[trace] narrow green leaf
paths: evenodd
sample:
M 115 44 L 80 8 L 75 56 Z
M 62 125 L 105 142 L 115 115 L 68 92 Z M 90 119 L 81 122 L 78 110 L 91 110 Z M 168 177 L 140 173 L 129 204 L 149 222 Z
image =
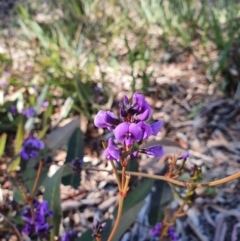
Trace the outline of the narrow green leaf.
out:
M 58 171 L 51 177 L 46 178 L 44 184 L 45 190 L 43 198 L 48 201 L 50 210 L 52 210 L 54 213 L 52 220 L 52 222 L 53 228 L 51 232 L 51 236 L 50 240 L 54 240 L 54 235 L 58 236 L 59 232 L 59 228 L 62 215 L 61 207 L 60 192 L 60 185 L 61 181 L 62 173 L 64 169 L 64 166 L 61 166 Z
M 155 225 L 155 223 L 160 221 L 162 220 L 164 216 L 164 212 L 166 205 L 168 205 L 172 199 L 172 194 L 170 186 L 165 182 L 160 180 L 156 180 L 154 185 L 156 189 L 155 192 L 152 193 L 149 215 L 149 221 L 150 225 Z
M 5 147 L 6 146 L 7 134 L 5 133 L 3 133 L 0 138 L 0 156 L 1 158 L 4 153 Z
M 84 147 L 84 142 L 82 133 L 80 129 L 81 128 L 76 128 L 71 137 L 70 138 L 68 145 L 68 150 L 66 159 L 66 163 L 71 163 L 72 160 L 76 158 L 83 159 L 83 155 L 84 155 L 83 151 Z M 73 173 L 67 176 L 62 179 L 62 183 L 65 185 L 71 185 L 75 188 L 77 188 L 80 184 L 80 173 Z

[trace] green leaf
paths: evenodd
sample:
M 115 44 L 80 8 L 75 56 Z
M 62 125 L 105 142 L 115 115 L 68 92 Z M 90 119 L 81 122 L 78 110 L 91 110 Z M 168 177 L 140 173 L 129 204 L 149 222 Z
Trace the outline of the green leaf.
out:
M 76 158 L 83 159 L 84 153 L 83 154 L 84 144 L 83 135 L 80 129 L 81 128 L 76 128 L 71 137 L 70 138 L 68 145 L 68 150 L 66 159 L 66 163 L 72 164 L 71 163 L 71 161 Z M 80 172 L 78 173 L 73 173 L 67 176 L 62 179 L 62 183 L 65 185 L 71 185 L 75 188 L 79 188 L 78 187 L 80 184 Z
M 135 220 L 136 219 L 139 212 L 144 205 L 145 201 L 143 199 L 142 201 L 138 203 L 133 206 L 127 211 L 124 213 L 123 214 L 121 218 L 120 223 L 116 232 L 114 236 L 113 241 L 118 241 L 122 235 L 130 226 Z
M 168 205 L 172 199 L 172 194 L 171 189 L 168 183 L 165 182 L 160 180 L 156 180 L 154 185 L 156 189 L 152 194 L 151 202 L 150 206 L 149 217 L 149 221 L 150 225 L 155 225 L 155 223 L 161 221 L 163 218 L 166 205 Z
M 62 215 L 61 207 L 60 192 L 60 185 L 63 169 L 64 171 L 64 166 L 61 166 L 58 171 L 51 177 L 46 178 L 45 183 L 44 181 L 45 190 L 43 198 L 48 201 L 50 210 L 52 210 L 54 213 L 52 220 L 52 222 L 53 228 L 51 232 L 51 236 L 50 240 L 54 240 L 54 235 L 58 236 L 59 232 L 59 228 Z
M 5 133 L 3 133 L 0 138 L 0 156 L 1 158 L 4 153 L 5 147 L 6 146 L 7 134 Z

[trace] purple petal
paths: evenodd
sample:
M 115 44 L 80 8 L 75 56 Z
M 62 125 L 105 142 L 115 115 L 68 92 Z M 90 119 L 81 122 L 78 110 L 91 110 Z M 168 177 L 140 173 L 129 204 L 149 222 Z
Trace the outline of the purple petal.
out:
M 144 121 L 148 119 L 151 113 L 151 108 L 148 108 L 143 111 L 145 112 L 141 112 L 143 113 L 137 115 L 137 119 L 141 121 Z
M 161 128 L 162 128 L 163 124 L 161 121 L 156 121 L 158 122 L 154 122 L 151 126 L 152 130 L 152 134 L 155 136 L 157 135 Z
M 146 153 L 146 154 L 158 157 L 162 157 L 164 154 L 163 147 L 160 145 L 156 145 L 158 146 L 153 146 L 149 148 L 143 149 L 141 149 L 141 152 Z
M 112 125 L 118 125 L 119 124 L 119 120 L 117 118 L 114 114 L 115 113 L 113 113 L 109 111 L 107 111 L 105 117 L 105 122 L 106 120 L 107 124 Z
M 132 98 L 134 105 L 136 103 L 141 106 L 144 104 L 145 100 L 145 99 L 144 95 L 140 94 L 137 92 L 135 92 Z
M 151 126 L 142 121 L 136 124 L 141 128 L 143 132 L 143 135 L 142 139 L 146 139 L 152 134 L 152 130 Z
M 94 123 L 96 127 L 101 128 L 107 128 L 108 126 L 105 120 L 106 113 L 107 112 L 100 110 L 97 114 L 94 119 Z
M 132 160 L 136 159 L 138 155 L 138 151 L 133 152 L 130 156 L 130 160 Z
M 129 132 L 129 123 L 125 122 L 124 122 L 120 124 L 114 129 L 113 133 L 114 132 L 115 137 L 118 141 L 123 142 L 125 138 L 125 134 Z
M 123 104 L 126 106 L 130 105 L 129 104 L 129 100 L 127 96 L 125 95 L 124 94 L 123 100 Z
M 107 223 L 105 222 L 101 224 L 102 229 L 103 228 L 106 227 Z
M 112 138 L 110 138 L 108 142 L 108 146 L 103 153 L 104 157 L 105 155 L 107 159 L 112 161 L 114 160 L 119 161 L 120 157 L 120 151 L 115 143 L 114 143 Z
M 187 159 L 189 157 L 189 153 L 187 152 L 183 153 L 179 158 L 180 159 Z
M 24 160 L 29 160 L 30 157 L 29 156 L 23 149 L 20 153 L 21 158 Z
M 137 142 L 140 141 L 142 138 L 143 132 L 141 128 L 136 124 L 135 123 L 131 123 L 129 126 L 129 133 L 134 137 L 132 137 L 136 143 Z

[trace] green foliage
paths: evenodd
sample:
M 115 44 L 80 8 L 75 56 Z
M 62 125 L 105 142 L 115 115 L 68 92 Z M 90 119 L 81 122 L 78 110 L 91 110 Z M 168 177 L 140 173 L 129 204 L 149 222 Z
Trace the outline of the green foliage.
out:
M 51 210 L 55 213 L 54 214 L 52 222 L 53 226 L 53 230 L 51 232 L 51 240 L 54 240 L 54 235 L 58 235 L 59 233 L 59 228 L 62 215 L 61 205 L 60 194 L 60 186 L 62 174 L 64 167 L 60 167 L 55 174 L 51 177 L 47 178 L 44 182 L 45 191 L 44 194 L 44 199 L 48 201 L 50 210 Z
M 71 165 L 72 160 L 76 158 L 83 160 L 84 152 L 83 153 L 84 147 L 84 142 L 82 133 L 80 129 L 81 128 L 76 128 L 71 137 L 70 138 L 68 145 L 68 150 L 66 159 L 65 163 Z M 62 183 L 65 185 L 70 185 L 77 189 L 80 184 L 80 171 L 78 171 L 73 173 L 72 173 L 62 179 Z
M 0 156 L 1 158 L 4 153 L 5 148 L 7 139 L 7 134 L 5 133 L 3 133 L 0 138 Z

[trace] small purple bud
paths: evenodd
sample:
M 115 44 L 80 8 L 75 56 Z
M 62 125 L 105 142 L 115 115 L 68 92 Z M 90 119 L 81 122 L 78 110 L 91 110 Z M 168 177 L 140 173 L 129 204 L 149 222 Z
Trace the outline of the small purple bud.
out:
M 187 152 L 183 153 L 180 157 L 177 158 L 180 159 L 184 159 L 184 160 L 188 158 L 189 157 L 189 153 Z
M 93 228 L 92 228 L 93 230 L 92 237 L 97 237 L 101 236 L 102 231 L 103 233 L 103 228 L 106 227 L 106 222 L 105 222 L 101 224 L 100 223 L 97 219 L 94 219 Z
M 49 102 L 48 101 L 44 101 L 42 104 L 42 106 L 45 110 L 49 105 Z
M 133 160 L 137 158 L 138 154 L 138 151 L 134 151 L 136 152 L 133 152 L 130 156 L 129 160 Z

